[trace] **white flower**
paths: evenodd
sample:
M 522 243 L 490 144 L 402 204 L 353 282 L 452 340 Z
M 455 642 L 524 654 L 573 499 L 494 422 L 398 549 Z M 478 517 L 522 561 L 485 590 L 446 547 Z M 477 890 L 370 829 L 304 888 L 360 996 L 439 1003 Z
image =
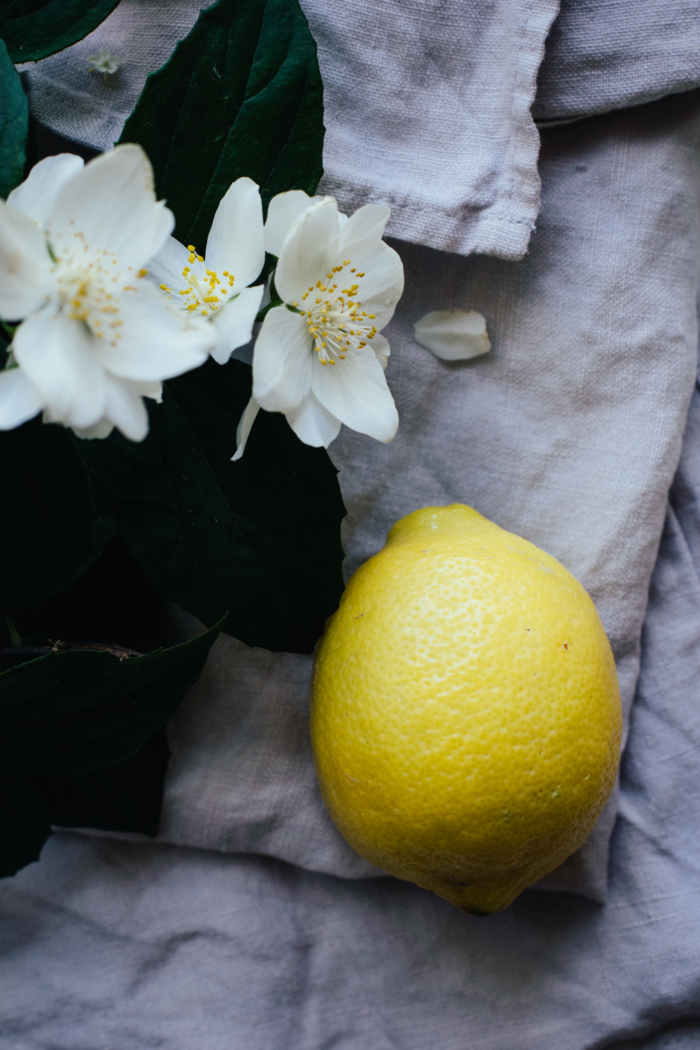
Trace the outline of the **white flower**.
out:
M 301 440 L 310 445 L 327 447 L 337 435 L 342 424 L 387 443 L 395 436 L 399 418 L 383 373 L 390 352 L 387 340 L 379 332 L 390 320 L 403 289 L 403 270 L 399 255 L 381 240 L 390 209 L 377 206 L 365 206 L 348 219 L 339 213 L 334 198 L 317 198 L 311 202 L 299 191 L 281 195 L 271 201 L 266 230 L 266 247 L 280 258 L 274 276 L 275 290 L 285 305 L 272 308 L 265 318 L 253 352 L 253 400 L 241 422 L 237 459 L 242 454 L 244 441 L 251 427 L 256 405 L 270 411 L 281 411 Z
M 417 342 L 433 352 L 438 358 L 449 361 L 465 360 L 487 353 L 491 348 L 484 316 L 475 311 L 449 310 L 428 312 L 414 324 L 414 336 Z
M 43 409 L 45 420 L 64 423 L 84 436 L 103 436 L 116 426 L 131 440 L 141 440 L 148 430 L 148 418 L 141 396 L 160 397 L 160 381 L 199 366 L 205 359 L 212 340 L 206 324 L 188 324 L 143 277 L 145 265 L 160 248 L 173 226 L 172 212 L 155 200 L 151 167 L 141 148 L 127 144 L 84 164 L 81 158 L 68 154 L 47 158 L 35 166 L 27 179 L 0 206 L 0 317 L 9 322 L 22 321 L 13 336 L 10 366 L 0 374 L 0 429 L 14 428 Z
M 264 285 L 249 287 L 260 274 L 264 263 L 265 251 L 262 206 L 258 186 L 251 179 L 243 177 L 232 184 L 218 206 L 208 238 L 204 256 L 198 255 L 194 245 L 185 247 L 171 236 L 149 268 L 149 275 L 179 309 L 207 318 L 211 323 L 213 343 L 211 354 L 218 363 L 225 364 L 234 350 L 250 341 L 254 323 L 264 291 Z
M 115 55 L 111 54 L 109 50 L 102 47 L 97 55 L 88 56 L 88 60 L 90 71 L 100 72 L 106 75 L 112 75 L 121 67 L 121 60 Z

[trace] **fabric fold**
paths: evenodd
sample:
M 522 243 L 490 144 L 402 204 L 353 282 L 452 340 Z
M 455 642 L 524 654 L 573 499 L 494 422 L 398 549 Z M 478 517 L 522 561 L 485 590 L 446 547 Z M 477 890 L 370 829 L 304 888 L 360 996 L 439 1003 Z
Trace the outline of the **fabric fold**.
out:
M 562 0 L 561 9 L 547 40 L 544 60 L 539 72 L 537 94 L 532 113 L 539 123 L 566 121 L 645 103 L 672 94 L 684 92 L 700 86 L 700 5 L 697 0 L 636 0 L 632 8 L 627 0 Z
M 341 0 L 301 0 L 318 45 L 327 118 L 322 191 L 336 196 L 342 209 L 350 212 L 367 203 L 389 204 L 393 209 L 386 232 L 397 238 L 460 254 L 483 253 L 514 260 L 524 256 L 539 208 L 538 136 L 530 114 L 545 39 L 558 9 L 558 0 L 502 0 L 494 5 L 474 0 L 367 0 L 349 5 Z

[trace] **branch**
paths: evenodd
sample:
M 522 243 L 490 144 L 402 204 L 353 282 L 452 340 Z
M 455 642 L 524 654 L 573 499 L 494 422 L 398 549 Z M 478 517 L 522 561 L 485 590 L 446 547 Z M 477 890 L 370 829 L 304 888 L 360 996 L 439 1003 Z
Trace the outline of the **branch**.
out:
M 49 640 L 51 644 L 47 646 L 29 646 L 15 645 L 7 647 L 0 647 L 0 656 L 40 656 L 52 653 L 71 650 L 88 651 L 105 651 L 115 656 L 121 661 L 133 657 L 137 657 L 144 654 L 118 645 L 109 645 L 97 643 L 67 643 L 60 640 Z

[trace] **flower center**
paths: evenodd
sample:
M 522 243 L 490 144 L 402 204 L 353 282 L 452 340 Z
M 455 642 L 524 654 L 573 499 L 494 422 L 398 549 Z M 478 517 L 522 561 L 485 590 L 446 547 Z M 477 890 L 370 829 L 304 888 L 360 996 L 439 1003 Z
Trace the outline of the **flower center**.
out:
M 179 290 L 178 295 L 183 298 L 180 306 L 190 311 L 199 311 L 204 316 L 212 314 L 225 304 L 227 295 L 229 296 L 234 283 L 234 276 L 226 270 L 222 272 L 223 283 L 217 272 L 197 264 L 204 264 L 204 258 L 197 254 L 194 245 L 188 245 L 189 254 L 188 263 L 181 272 L 187 286 Z M 159 287 L 170 296 L 174 291 L 164 284 Z M 193 263 L 197 269 L 192 269 Z
M 358 299 L 359 289 L 358 280 L 364 277 L 365 273 L 357 273 L 350 258 L 328 273 L 324 281 L 319 280 L 303 294 L 302 299 L 306 305 L 306 309 L 299 309 L 300 314 L 305 317 L 313 343 L 313 349 L 318 353 L 320 363 L 324 365 L 335 365 L 337 361 L 345 359 L 348 352 L 365 346 L 377 333 L 377 327 L 371 323 L 376 316 L 362 310 L 362 302 Z M 339 286 L 346 279 L 348 287 L 337 292 Z M 345 268 L 350 268 L 345 279 L 339 276 Z M 296 301 L 292 306 L 299 308 L 300 304 Z M 348 279 L 351 273 L 356 276 Z
M 90 250 L 83 233 L 77 231 L 73 236 L 77 242 L 73 249 L 60 244 L 60 234 L 57 239 L 58 249 L 53 252 L 54 263 L 53 270 L 56 278 L 58 295 L 62 310 L 70 319 L 83 322 L 95 337 L 108 340 L 111 346 L 115 346 L 121 337 L 120 307 L 123 294 L 137 290 L 133 285 L 124 283 L 130 276 L 131 266 L 127 267 L 127 275 L 119 267 L 119 259 L 114 253 L 106 249 Z M 138 278 L 145 276 L 146 271 L 142 270 L 137 273 Z

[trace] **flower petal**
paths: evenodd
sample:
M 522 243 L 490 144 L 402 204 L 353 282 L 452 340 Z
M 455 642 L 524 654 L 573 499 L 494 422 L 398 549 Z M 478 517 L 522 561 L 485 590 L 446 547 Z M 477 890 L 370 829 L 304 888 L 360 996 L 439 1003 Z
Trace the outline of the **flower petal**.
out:
M 294 223 L 282 246 L 275 274 L 275 286 L 281 298 L 290 303 L 301 300 L 302 295 L 319 281 L 324 281 L 337 254 L 340 235 L 337 204 L 333 198 L 324 198 L 319 202 L 311 205 Z
M 310 446 L 327 448 L 332 441 L 337 437 L 341 427 L 341 422 L 326 409 L 318 400 L 311 390 L 302 401 L 298 407 L 287 412 L 286 417 L 288 422 L 301 441 Z
M 21 368 L 11 368 L 0 373 L 0 430 L 7 430 L 15 428 L 35 416 L 43 408 L 43 403 L 40 393 L 25 374 Z
M 107 399 L 105 416 L 91 427 L 85 428 L 72 428 L 78 437 L 86 439 L 101 439 L 109 436 L 116 425 L 127 437 L 134 441 L 142 441 L 148 431 L 148 415 L 141 399 L 148 396 L 160 403 L 162 399 L 162 384 L 117 379 L 107 375 Z
M 232 184 L 217 208 L 207 242 L 205 256 L 207 267 L 221 275 L 224 269 L 235 276 L 234 293 L 250 285 L 260 274 L 265 260 L 265 250 L 262 205 L 258 185 L 250 179 L 243 176 Z
M 303 317 L 282 307 L 276 307 L 267 314 L 255 344 L 253 360 L 253 395 L 262 407 L 269 411 L 279 411 L 286 412 L 296 407 L 308 392 L 311 385 L 313 354 L 307 323 Z
M 187 286 L 182 271 L 187 266 L 190 255 L 189 251 L 172 236 L 168 236 L 160 250 L 150 261 L 147 268 L 148 279 L 157 285 L 165 284 L 177 291 Z M 202 264 L 196 263 L 192 265 L 197 268 L 197 272 L 204 278 L 206 272 Z
M 279 257 L 283 243 L 293 224 L 313 203 L 332 199 L 318 196 L 310 197 L 302 190 L 292 190 L 274 196 L 269 204 L 264 231 L 266 251 Z
M 175 224 L 172 214 L 161 202 L 155 202 L 152 168 L 143 150 L 135 145 L 125 145 L 95 158 L 64 185 L 57 197 L 47 228 L 52 245 L 57 254 L 72 252 L 76 236 L 82 236 L 91 249 L 104 249 L 115 254 L 124 268 L 139 269 L 157 253 Z
M 215 344 L 215 333 L 208 322 L 171 306 L 166 297 L 149 283 L 139 280 L 135 290 L 124 295 L 121 302 L 119 338 L 111 342 L 106 339 L 94 339 L 93 353 L 108 372 L 121 378 L 155 382 L 179 375 L 201 365 Z
M 129 381 L 134 390 L 139 393 L 141 397 L 146 397 L 153 400 L 157 403 L 162 403 L 162 393 L 163 391 L 162 382 Z
M 53 286 L 51 271 L 51 261 L 47 248 L 45 235 L 32 220 L 0 200 L 0 316 L 9 321 L 21 319 L 40 307 L 46 300 Z
M 71 427 L 76 436 L 82 439 L 103 439 L 109 436 L 114 428 L 114 424 L 106 417 L 104 417 L 93 425 L 85 428 Z M 54 421 L 46 413 L 43 421 L 49 423 Z
M 264 286 L 260 285 L 252 288 L 244 288 L 238 297 L 219 309 L 211 318 L 211 325 L 218 340 L 216 346 L 211 352 L 211 356 L 220 364 L 225 364 L 235 350 L 249 342 L 264 290 Z
M 388 340 L 382 335 L 378 333 L 372 339 L 369 344 L 375 355 L 383 371 L 387 368 L 388 358 L 391 352 Z
M 352 350 L 344 360 L 340 360 L 334 365 L 323 366 L 317 358 L 313 361 L 312 390 L 323 406 L 333 415 L 352 429 L 385 442 L 392 441 L 398 426 L 398 414 L 381 367 L 371 347 L 366 346 Z
M 342 229 L 340 241 L 340 249 L 344 250 L 356 242 L 371 239 L 381 240 L 385 227 L 390 215 L 391 210 L 388 206 L 368 205 L 359 209 L 347 220 Z
M 106 376 L 93 350 L 93 344 L 98 342 L 81 322 L 69 319 L 60 311 L 53 311 L 48 308 L 23 322 L 14 334 L 13 347 L 15 359 L 39 392 L 43 403 L 51 419 L 80 428 L 90 427 L 104 415 L 106 400 Z
M 158 253 L 171 234 L 175 224 L 175 218 L 172 212 L 167 207 L 164 201 L 156 201 L 155 208 L 155 219 L 152 237 L 152 243 L 150 248 L 146 249 L 145 261 L 149 260 Z
M 148 414 L 138 388 L 138 384 L 125 380 L 121 380 L 108 376 L 107 393 L 106 418 L 117 427 L 128 438 L 133 441 L 142 441 L 148 432 L 149 426 Z
M 475 311 L 450 310 L 446 311 L 433 311 L 426 314 L 414 324 L 414 335 L 416 342 L 430 350 L 439 358 L 448 361 L 465 360 L 487 353 L 491 348 L 484 316 Z
M 363 311 L 375 317 L 374 323 L 380 331 L 389 321 L 403 292 L 404 282 L 403 265 L 397 253 L 381 240 L 367 240 L 353 243 L 351 254 L 346 247 L 345 252 L 339 251 L 331 262 L 331 267 L 341 265 L 349 256 L 353 268 L 366 276 L 358 279 L 359 289 L 356 296 L 361 302 Z M 346 268 L 343 279 L 349 280 L 351 276 Z
M 260 409 L 260 406 L 254 397 L 251 397 L 239 421 L 236 434 L 237 446 L 235 453 L 231 458 L 232 462 L 240 459 L 244 452 L 251 429 Z
M 10 193 L 7 199 L 8 204 L 43 227 L 46 223 L 54 207 L 59 192 L 68 181 L 84 168 L 84 162 L 81 157 L 70 154 L 62 154 L 48 157 L 34 165 L 26 180 Z

